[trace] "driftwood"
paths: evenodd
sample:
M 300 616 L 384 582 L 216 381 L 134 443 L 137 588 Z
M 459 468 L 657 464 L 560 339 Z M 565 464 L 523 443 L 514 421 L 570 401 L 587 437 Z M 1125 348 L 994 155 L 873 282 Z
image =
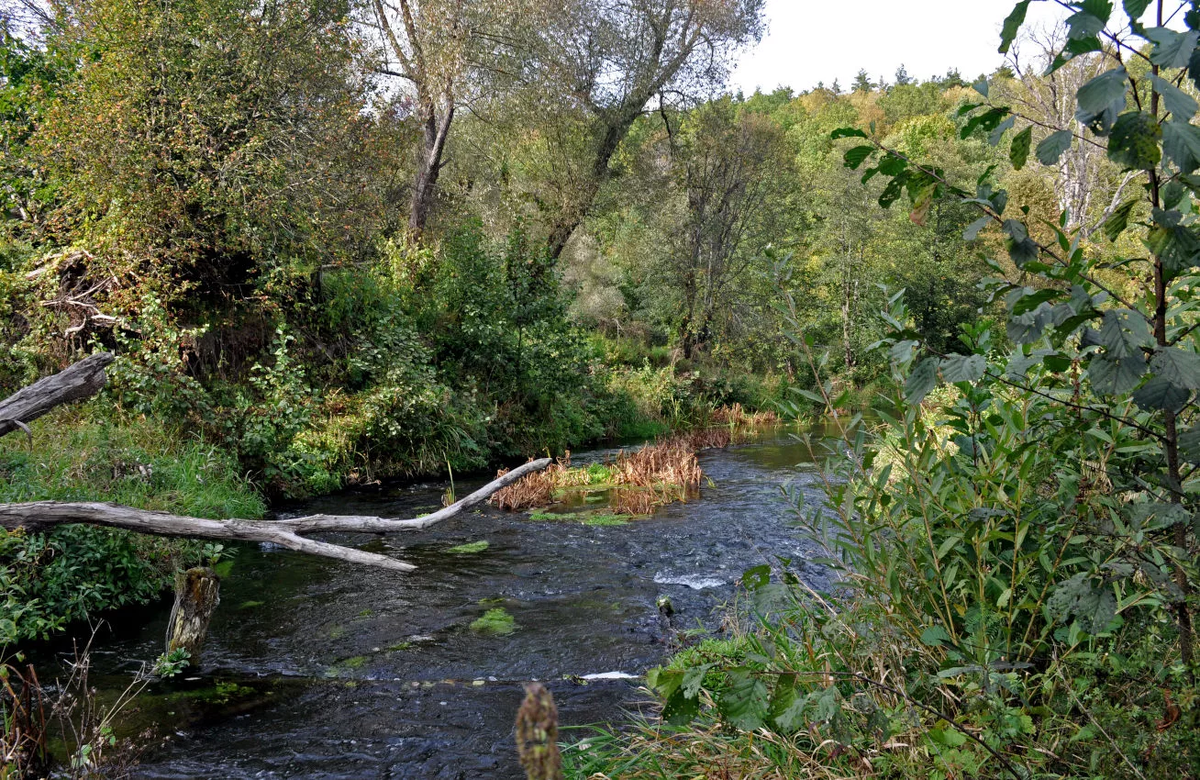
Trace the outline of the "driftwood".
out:
M 0 437 L 20 428 L 31 436 L 28 426 L 29 422 L 44 415 L 59 405 L 88 398 L 99 392 L 106 382 L 105 367 L 115 359 L 112 353 L 96 353 L 70 366 L 58 373 L 44 378 L 0 402 Z
M 378 534 L 422 530 L 486 501 L 493 493 L 531 473 L 546 468 L 552 462 L 548 457 L 521 465 L 452 505 L 424 517 L 402 520 L 365 516 L 316 515 L 272 521 L 252 521 L 239 519 L 215 520 L 182 516 L 161 512 L 141 510 L 110 503 L 68 503 L 51 501 L 0 504 L 0 527 L 11 531 L 22 528 L 32 533 L 65 524 L 87 524 L 119 528 L 152 535 L 266 543 L 305 553 L 405 572 L 413 571 L 416 566 L 387 556 L 340 545 L 308 539 L 303 535 L 322 532 L 358 532 Z

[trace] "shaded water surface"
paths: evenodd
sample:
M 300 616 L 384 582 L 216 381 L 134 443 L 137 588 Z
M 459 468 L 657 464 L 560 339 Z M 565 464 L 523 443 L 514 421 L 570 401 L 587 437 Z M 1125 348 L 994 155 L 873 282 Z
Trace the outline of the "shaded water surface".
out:
M 801 562 L 817 553 L 787 525 L 794 518 L 780 488 L 787 483 L 815 497 L 820 488 L 807 447 L 780 431 L 753 443 L 700 454 L 701 465 L 710 481 L 698 499 L 662 509 L 654 517 L 616 528 L 530 520 L 527 515 L 485 509 L 439 524 L 428 531 L 382 538 L 342 534 L 335 540 L 404 558 L 420 568 L 407 576 L 252 546 L 239 548 L 196 678 L 157 685 L 141 698 L 135 720 L 155 724 L 168 739 L 145 755 L 137 776 L 154 778 L 520 778 L 511 734 L 524 680 L 548 680 L 565 726 L 615 721 L 642 705 L 634 684 L 620 675 L 636 676 L 662 661 L 678 628 L 715 627 L 742 571 L 781 554 Z M 285 516 L 322 513 L 412 517 L 438 507 L 444 485 L 431 483 L 328 497 L 288 508 Z M 95 667 L 111 685 L 159 653 L 169 609 L 96 640 Z M 472 631 L 469 624 L 497 606 L 512 614 L 518 630 L 501 636 Z M 483 539 L 490 544 L 483 553 L 455 554 L 449 548 Z M 801 564 L 800 571 L 818 588 L 826 581 L 823 569 Z M 668 621 L 655 604 L 661 595 L 669 596 L 676 612 Z M 597 451 L 575 461 L 604 458 L 609 453 Z

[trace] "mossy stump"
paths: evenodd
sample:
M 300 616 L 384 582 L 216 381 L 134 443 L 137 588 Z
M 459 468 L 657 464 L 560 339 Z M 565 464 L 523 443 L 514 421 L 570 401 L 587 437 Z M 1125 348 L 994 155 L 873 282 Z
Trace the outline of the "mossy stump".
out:
M 198 666 L 200 653 L 211 619 L 219 603 L 220 579 L 210 567 L 195 567 L 175 574 L 175 599 L 168 626 L 166 649 L 168 654 L 179 649 L 185 649 L 189 655 L 189 665 Z

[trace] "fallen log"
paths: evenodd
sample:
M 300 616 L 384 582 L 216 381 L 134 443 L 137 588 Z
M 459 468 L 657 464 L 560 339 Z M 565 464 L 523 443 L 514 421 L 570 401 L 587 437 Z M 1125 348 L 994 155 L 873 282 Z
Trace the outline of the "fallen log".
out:
M 63 524 L 86 524 L 117 528 L 159 536 L 267 543 L 304 553 L 404 572 L 413 571 L 416 567 L 401 560 L 340 545 L 306 539 L 305 534 L 336 531 L 379 534 L 420 530 L 447 519 L 483 502 L 495 492 L 528 474 L 548 467 L 552 459 L 544 458 L 521 465 L 448 507 L 426 516 L 412 519 L 389 519 L 380 517 L 317 515 L 272 521 L 253 521 L 241 519 L 212 520 L 137 509 L 110 503 L 71 503 L 51 501 L 0 504 L 0 527 L 11 531 L 22 528 L 29 532 L 37 532 Z
M 105 367 L 112 363 L 115 357 L 112 353 L 96 353 L 70 366 L 58 373 L 44 378 L 20 390 L 0 403 L 0 437 L 20 428 L 31 436 L 27 423 L 44 415 L 59 405 L 88 398 L 99 392 L 106 382 Z

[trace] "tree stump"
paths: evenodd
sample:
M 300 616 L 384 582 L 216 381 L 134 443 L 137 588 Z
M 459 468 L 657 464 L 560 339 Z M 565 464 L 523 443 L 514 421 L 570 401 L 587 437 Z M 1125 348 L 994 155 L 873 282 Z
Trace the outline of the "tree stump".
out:
M 168 626 L 166 649 L 168 654 L 178 649 L 183 649 L 189 652 L 189 666 L 198 666 L 200 653 L 212 616 L 219 603 L 219 578 L 210 567 L 195 567 L 175 575 L 175 599 Z

